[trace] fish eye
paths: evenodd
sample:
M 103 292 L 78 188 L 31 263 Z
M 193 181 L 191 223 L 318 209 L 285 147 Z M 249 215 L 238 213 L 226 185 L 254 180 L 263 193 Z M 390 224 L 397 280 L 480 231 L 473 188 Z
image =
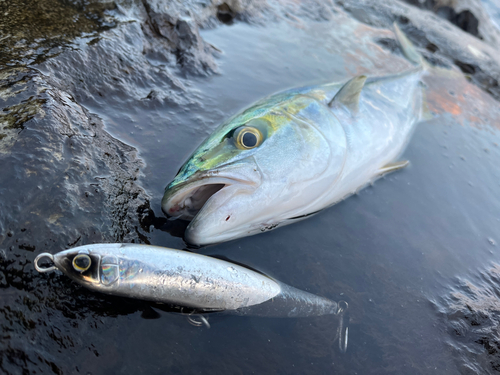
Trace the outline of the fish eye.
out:
M 80 273 L 84 272 L 90 268 L 91 264 L 91 259 L 89 255 L 85 254 L 79 254 L 74 257 L 72 264 L 74 269 Z
M 240 148 L 245 149 L 250 149 L 254 148 L 258 146 L 262 143 L 263 139 L 262 134 L 258 128 L 247 126 L 243 126 L 235 130 L 236 141 L 236 145 Z

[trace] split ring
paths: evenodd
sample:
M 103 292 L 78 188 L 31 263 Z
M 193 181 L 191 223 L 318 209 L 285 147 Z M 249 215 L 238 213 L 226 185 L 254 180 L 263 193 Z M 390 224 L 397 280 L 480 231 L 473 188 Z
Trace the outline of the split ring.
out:
M 41 253 L 35 258 L 34 262 L 34 266 L 37 271 L 41 273 L 44 273 L 52 271 L 58 268 L 54 265 L 49 267 L 43 267 L 39 266 L 38 262 L 43 258 L 48 258 L 53 262 L 54 262 L 54 258 L 52 254 L 48 253 Z

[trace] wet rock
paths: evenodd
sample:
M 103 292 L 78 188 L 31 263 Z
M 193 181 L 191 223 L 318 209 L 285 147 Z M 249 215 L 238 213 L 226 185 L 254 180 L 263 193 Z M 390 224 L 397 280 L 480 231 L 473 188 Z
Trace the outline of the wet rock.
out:
M 462 364 L 462 372 L 474 374 L 495 373 L 500 371 L 500 336 L 498 330 L 500 322 L 500 305 L 499 301 L 500 279 L 500 266 L 494 264 L 490 269 L 486 270 L 471 278 L 461 278 L 457 280 L 456 286 L 451 293 L 434 302 L 435 306 L 441 316 L 444 327 L 450 336 L 449 343 L 450 348 Z
M 69 93 L 81 104 L 105 111 L 107 106 L 112 102 L 115 110 L 120 107 L 129 108 L 141 99 L 149 108 L 171 104 L 178 106 L 196 102 L 198 98 L 196 92 L 189 91 L 186 85 L 189 81 L 189 75 L 209 75 L 218 71 L 216 57 L 220 52 L 217 48 L 205 42 L 199 34 L 200 27 L 214 27 L 221 24 L 217 19 L 219 2 L 176 2 L 147 0 L 137 3 L 119 3 L 113 16 L 117 26 L 98 37 L 86 38 L 81 41 L 78 49 L 70 50 L 37 66 L 49 80 L 51 84 Z M 257 14 L 258 0 L 244 7 L 239 1 L 233 1 L 229 6 L 235 17 L 248 17 Z
M 8 32 L 26 30 L 24 34 L 12 39 L 9 33 L 3 40 L 0 68 L 0 160 L 3 167 L 0 179 L 0 246 L 3 251 L 0 260 L 0 287 L 2 291 L 0 306 L 0 329 L 3 333 L 0 349 L 0 368 L 2 373 L 15 374 L 22 368 L 37 372 L 67 373 L 73 371 L 71 363 L 65 363 L 45 352 L 49 348 L 59 347 L 66 350 L 81 343 L 72 336 L 77 319 L 90 319 L 93 328 L 102 327 L 100 317 L 119 314 L 129 314 L 142 309 L 141 304 L 99 296 L 87 293 L 59 275 L 40 275 L 34 271 L 32 263 L 35 256 L 44 251 L 53 252 L 85 243 L 108 242 L 148 242 L 147 234 L 150 225 L 165 225 L 156 221 L 149 207 L 150 196 L 141 186 L 143 163 L 134 148 L 108 134 L 101 119 L 81 105 L 105 108 L 114 102 L 125 107 L 142 99 L 150 102 L 153 107 L 167 103 L 177 105 L 194 101 L 187 93 L 184 83 L 170 71 L 175 69 L 196 74 L 210 74 L 216 70 L 212 48 L 200 38 L 197 22 L 158 10 L 154 15 L 164 23 L 157 29 L 165 35 L 156 35 L 149 27 L 149 16 L 143 3 L 129 7 L 118 5 L 113 18 L 84 11 L 100 4 L 86 4 L 83 9 L 76 9 L 73 3 L 64 3 L 52 13 L 42 11 L 51 4 L 39 3 L 41 13 L 36 13 L 33 22 L 22 17 L 22 12 L 18 12 L 1 25 L 0 38 Z M 55 27 L 46 21 L 58 16 Z M 56 319 L 58 328 L 54 329 L 49 322 Z M 36 63 L 37 69 L 21 66 Z
M 0 114 L 0 132 L 3 136 L 0 142 L 0 157 L 5 167 L 1 176 L 4 195 L 11 198 L 1 201 L 0 242 L 5 248 L 14 245 L 25 250 L 34 250 L 34 243 L 44 244 L 37 247 L 48 246 L 55 242 L 63 248 L 88 235 L 106 241 L 124 241 L 137 224 L 136 215 L 137 208 L 147 202 L 148 196 L 137 184 L 142 164 L 133 148 L 117 140 L 104 131 L 102 121 L 77 104 L 71 96 L 49 85 L 43 76 L 31 69 L 12 69 L 1 71 L 0 95 L 4 101 L 3 110 Z M 32 239 L 34 228 L 38 229 L 47 228 Z M 19 236 L 26 237 L 25 242 L 15 244 Z
M 420 8 L 432 11 L 440 17 L 447 20 L 461 29 L 477 37 L 482 38 L 478 31 L 479 21 L 475 14 L 468 9 L 458 12 L 455 10 L 464 7 L 464 2 L 451 1 L 429 0 L 422 1 L 416 0 L 405 0 L 407 3 Z M 481 6 L 480 2 L 474 2 L 474 8 L 480 8 Z M 471 2 L 469 1 L 465 6 L 471 6 Z
M 71 96 L 50 86 L 39 73 L 31 69 L 13 69 L 1 71 L 0 92 L 4 105 L 0 118 L 2 139 L 0 143 L 0 157 L 4 166 L 1 179 L 4 197 L 8 196 L 9 200 L 2 200 L 0 216 L 0 242 L 5 249 L 11 246 L 33 252 L 36 243 L 39 249 L 63 248 L 89 237 L 105 241 L 125 240 L 134 229 L 134 221 L 129 219 L 148 198 L 144 191 L 135 184 L 140 174 L 141 161 L 137 159 L 134 149 L 113 138 L 103 130 L 103 125 L 99 118 L 91 114 L 75 102 Z
M 115 26 L 114 20 L 106 16 L 106 11 L 114 9 L 116 5 L 112 2 L 55 1 L 49 0 L 12 0 L 10 1 L 0 1 L 0 55 L 0 66 L 22 64 L 39 63 L 60 53 L 62 49 L 71 47 L 75 38 L 85 33 L 90 38 L 96 37 L 100 32 Z
M 203 41 L 199 34 L 198 25 L 195 20 L 189 16 L 189 12 L 185 12 L 181 15 L 181 10 L 171 6 L 165 6 L 166 4 L 162 2 L 152 1 L 144 1 L 143 3 L 146 10 L 147 18 L 143 25 L 143 31 L 153 40 L 155 35 L 160 36 L 166 42 L 165 50 L 175 55 L 177 63 L 194 73 L 211 73 L 216 71 L 216 65 L 213 58 L 214 48 Z
M 479 29 L 483 38 L 492 43 L 485 43 L 468 33 L 450 24 L 443 24 L 442 19 L 433 13 L 393 0 L 382 3 L 371 0 L 342 0 L 339 4 L 352 15 L 361 21 L 374 26 L 390 28 L 393 22 L 401 23 L 403 30 L 418 47 L 424 49 L 431 44 L 434 51 L 432 58 L 444 59 L 451 63 L 458 62 L 459 66 L 474 65 L 476 70 L 470 76 L 470 80 L 500 101 L 500 91 L 498 84 L 500 77 L 500 58 L 497 52 L 499 38 L 496 28 L 490 27 L 484 32 Z M 483 19 L 487 22 L 488 18 L 480 18 L 480 23 Z M 424 52 L 425 57 L 430 56 Z
M 138 184 L 143 164 L 137 157 L 135 149 L 117 140 L 104 131 L 102 121 L 82 107 L 68 94 L 51 86 L 38 71 L 28 68 L 0 69 L 0 97 L 2 101 L 0 116 L 0 161 L 3 166 L 0 183 L 3 198 L 0 202 L 0 246 L 3 250 L 0 259 L 0 287 L 3 291 L 0 306 L 0 325 L 3 333 L 0 364 L 3 373 L 16 373 L 20 367 L 31 367 L 37 355 L 24 347 L 23 337 L 30 334 L 32 342 L 37 342 L 38 333 L 50 334 L 39 327 L 49 319 L 51 300 L 55 303 L 53 309 L 73 311 L 77 299 L 64 306 L 52 298 L 66 288 L 74 288 L 63 280 L 47 285 L 44 291 L 36 291 L 35 286 L 42 281 L 33 268 L 32 263 L 36 253 L 44 251 L 52 252 L 87 242 L 134 242 L 140 229 L 138 211 L 140 206 L 148 205 L 149 196 Z M 35 367 L 62 373 L 54 363 L 49 360 L 38 363 Z M 30 306 L 47 306 L 32 312 Z
M 235 13 L 227 3 L 221 3 L 217 8 L 217 19 L 223 23 L 228 25 L 232 24 L 233 21 L 235 17 Z
M 405 0 L 405 2 L 417 7 L 431 11 L 468 33 L 498 46 L 500 42 L 500 32 L 499 28 L 495 26 L 495 22 L 490 14 L 484 1 L 478 0 L 427 0 L 423 1 L 415 0 Z

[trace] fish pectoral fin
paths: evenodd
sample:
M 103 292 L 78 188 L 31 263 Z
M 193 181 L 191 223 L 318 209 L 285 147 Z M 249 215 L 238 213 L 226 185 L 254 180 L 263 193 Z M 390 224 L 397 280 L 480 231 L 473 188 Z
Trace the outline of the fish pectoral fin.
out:
M 384 175 L 388 173 L 402 169 L 408 165 L 410 161 L 406 160 L 402 160 L 404 161 L 393 162 L 395 163 L 390 163 L 381 168 L 378 172 L 379 175 Z
M 360 94 L 364 86 L 365 82 L 367 78 L 364 74 L 353 78 L 346 83 L 338 92 L 335 96 L 328 104 L 329 108 L 334 108 L 337 106 L 343 106 L 349 110 L 354 114 L 357 113 L 359 106 Z

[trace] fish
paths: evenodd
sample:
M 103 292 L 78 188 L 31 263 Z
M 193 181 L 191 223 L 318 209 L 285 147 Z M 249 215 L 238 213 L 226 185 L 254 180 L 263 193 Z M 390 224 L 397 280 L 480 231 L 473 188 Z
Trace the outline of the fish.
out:
M 341 83 L 331 83 L 288 90 L 266 97 L 222 124 L 197 148 L 165 190 L 161 204 L 163 212 L 170 218 L 190 221 L 183 237 L 188 244 L 200 246 L 227 241 L 264 232 L 305 219 L 343 200 L 387 173 L 400 170 L 409 163 L 397 159 L 408 143 L 417 123 L 422 119 L 424 109 L 421 79 L 427 64 L 398 26 L 394 24 L 395 34 L 404 54 L 414 67 L 408 71 L 381 77 L 360 75 Z
M 231 262 L 191 252 L 150 245 L 115 243 L 117 244 L 96 244 L 80 246 L 53 254 L 41 253 L 35 259 L 34 264 L 37 271 L 44 273 L 57 269 L 74 281 L 91 290 L 107 294 L 190 308 L 197 314 L 223 312 L 234 314 L 267 317 L 288 317 L 293 318 L 328 315 L 332 314 L 339 317 L 339 328 L 337 332 L 340 350 L 345 351 L 347 346 L 348 328 L 344 323 L 344 315 L 349 305 L 344 301 L 338 302 L 297 289 L 256 271 Z M 40 261 L 47 257 L 54 265 L 46 267 Z

